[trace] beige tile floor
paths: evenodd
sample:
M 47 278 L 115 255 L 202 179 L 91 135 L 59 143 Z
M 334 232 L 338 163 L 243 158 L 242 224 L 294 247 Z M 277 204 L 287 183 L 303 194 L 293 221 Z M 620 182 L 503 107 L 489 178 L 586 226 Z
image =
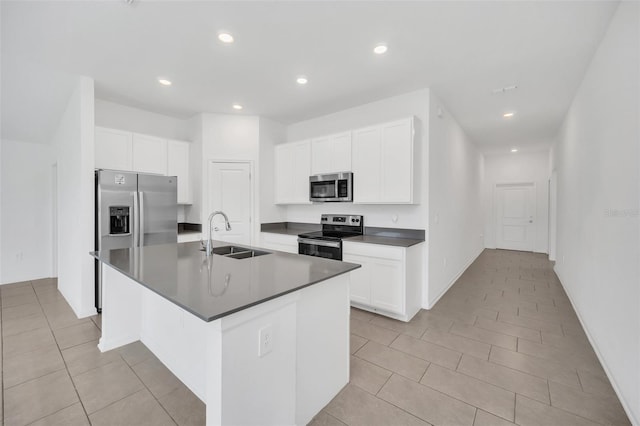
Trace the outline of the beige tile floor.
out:
M 550 264 L 543 255 L 487 249 L 430 312 L 422 310 L 409 324 L 353 309 L 351 321 L 351 382 L 315 418 L 312 425 L 511 425 L 553 425 L 630 424 L 596 357 Z M 100 325 L 99 317 L 78 320 L 56 288 L 56 280 L 50 279 L 5 285 L 0 288 L 2 344 L 2 417 L 4 425 L 204 425 L 205 406 L 139 342 L 102 354 L 96 348 Z
M 116 350 L 102 353 L 96 347 L 100 334 L 100 316 L 78 320 L 58 290 L 55 278 L 5 285 L 0 288 L 2 342 L 2 422 L 5 426 L 22 425 L 133 425 L 204 425 L 205 405 L 193 394 L 139 341 Z
M 313 425 L 510 425 L 626 425 L 630 423 L 601 366 L 549 261 L 544 255 L 501 250 L 485 250 L 435 306 L 431 311 L 422 310 L 407 324 L 359 310 L 351 310 L 351 382 L 314 418 Z

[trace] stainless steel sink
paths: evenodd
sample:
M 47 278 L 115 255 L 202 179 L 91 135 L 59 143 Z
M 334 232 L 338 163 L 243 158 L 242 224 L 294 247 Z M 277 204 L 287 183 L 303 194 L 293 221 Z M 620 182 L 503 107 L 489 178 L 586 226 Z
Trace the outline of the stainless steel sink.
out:
M 238 253 L 225 255 L 225 257 L 227 257 L 235 259 L 243 259 L 256 257 L 264 255 L 271 254 L 272 253 L 264 251 L 256 250 L 252 250 L 248 251 L 240 252 Z
M 220 247 L 214 247 L 212 251 L 214 254 L 235 259 L 243 259 L 255 257 L 264 255 L 272 253 L 270 252 L 258 250 L 253 250 L 249 248 L 236 246 L 222 246 Z M 202 251 L 206 250 L 203 247 L 201 250 Z
M 249 251 L 247 250 L 250 250 L 244 247 L 230 246 L 223 246 L 221 247 L 214 247 L 212 250 L 213 254 L 222 255 L 226 255 Z

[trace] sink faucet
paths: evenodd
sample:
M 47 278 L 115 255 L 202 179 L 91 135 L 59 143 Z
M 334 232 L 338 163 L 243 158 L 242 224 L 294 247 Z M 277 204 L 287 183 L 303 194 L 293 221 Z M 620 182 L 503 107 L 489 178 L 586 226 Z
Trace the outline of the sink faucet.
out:
M 215 216 L 219 214 L 222 215 L 225 221 L 225 227 L 226 231 L 230 231 L 232 229 L 229 220 L 227 216 L 224 212 L 220 211 L 215 211 L 210 214 L 208 219 L 209 225 L 209 235 L 205 251 L 207 256 L 211 256 L 213 248 L 212 245 L 212 221 Z

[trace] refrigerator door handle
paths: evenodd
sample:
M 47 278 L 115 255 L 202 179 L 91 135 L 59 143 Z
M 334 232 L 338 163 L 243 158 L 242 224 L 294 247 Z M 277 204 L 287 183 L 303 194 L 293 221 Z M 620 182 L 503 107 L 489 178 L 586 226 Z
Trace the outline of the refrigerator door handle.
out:
M 144 234 L 145 230 L 144 221 L 144 193 L 143 191 L 139 191 L 139 225 L 140 223 L 139 230 L 139 247 L 140 247 L 144 246 Z
M 133 223 L 133 246 L 138 248 L 139 244 L 139 234 L 138 230 L 139 224 L 139 213 L 138 196 L 137 192 L 132 193 L 133 197 L 133 210 L 134 214 Z

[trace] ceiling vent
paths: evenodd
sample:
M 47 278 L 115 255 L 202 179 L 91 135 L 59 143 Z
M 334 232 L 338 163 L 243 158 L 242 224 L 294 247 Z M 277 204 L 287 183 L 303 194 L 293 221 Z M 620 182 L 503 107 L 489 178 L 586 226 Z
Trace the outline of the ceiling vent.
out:
M 500 88 L 494 89 L 490 92 L 493 94 L 503 94 L 507 92 L 512 91 L 518 88 L 518 86 L 516 85 L 513 85 L 504 87 Z

